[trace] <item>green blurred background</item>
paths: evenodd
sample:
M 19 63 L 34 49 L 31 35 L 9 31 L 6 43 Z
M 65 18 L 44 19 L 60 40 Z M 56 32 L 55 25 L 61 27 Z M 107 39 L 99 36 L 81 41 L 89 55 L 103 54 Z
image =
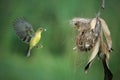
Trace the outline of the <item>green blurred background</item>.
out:
M 103 80 L 103 68 L 101 62 L 101 61 L 96 58 L 87 75 L 84 72 L 84 67 L 86 64 L 89 56 L 89 52 L 87 55 L 87 53 L 83 54 L 77 51 L 73 51 L 73 48 L 75 45 L 74 39 L 75 37 L 74 31 L 68 21 L 75 17 L 84 17 L 91 18 L 95 16 L 99 8 L 100 3 L 101 5 L 101 0 L 0 0 L 0 80 Z M 111 53 L 110 62 L 110 68 L 113 73 L 114 77 L 113 80 L 120 80 L 120 26 L 120 1 L 118 0 L 106 0 L 106 4 L 105 9 L 102 14 L 102 19 L 103 17 L 106 21 L 110 29 L 112 38 L 113 40 L 113 47 L 114 51 Z M 38 49 L 40 48 L 34 48 L 32 51 L 32 55 L 30 58 L 26 58 L 25 55 L 27 47 L 27 45 L 21 42 L 16 35 L 13 29 L 12 25 L 14 20 L 18 17 L 22 17 L 23 15 L 33 26 L 35 30 L 39 27 L 42 26 L 42 27 L 47 29 L 47 31 L 42 33 L 42 38 L 39 44 L 41 44 L 45 47 Z

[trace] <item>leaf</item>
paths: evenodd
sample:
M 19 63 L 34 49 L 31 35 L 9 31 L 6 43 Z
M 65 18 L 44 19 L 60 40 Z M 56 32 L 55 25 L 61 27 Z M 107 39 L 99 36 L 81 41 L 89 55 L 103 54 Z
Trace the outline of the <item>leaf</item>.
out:
M 96 18 L 93 18 L 90 23 L 91 29 L 91 30 L 95 28 L 96 22 Z
M 87 64 L 85 68 L 85 72 L 87 73 L 87 71 L 92 63 L 94 59 L 98 53 L 100 45 L 100 39 L 99 37 L 96 43 L 94 48 L 93 49 L 92 54 L 91 54 Z
M 109 28 L 108 27 L 106 23 L 103 19 L 99 19 L 101 20 L 102 28 L 103 31 L 107 42 L 108 48 L 108 50 L 111 50 L 112 48 L 112 41 Z

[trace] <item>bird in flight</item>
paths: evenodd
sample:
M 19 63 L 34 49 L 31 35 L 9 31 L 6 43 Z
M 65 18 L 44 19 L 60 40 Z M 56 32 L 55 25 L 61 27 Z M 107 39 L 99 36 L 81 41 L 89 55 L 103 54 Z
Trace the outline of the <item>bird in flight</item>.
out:
M 25 43 L 29 45 L 27 53 L 27 57 L 30 57 L 30 53 L 31 49 L 37 45 L 41 38 L 41 34 L 43 30 L 43 28 L 39 27 L 41 28 L 38 28 L 36 32 L 34 30 L 31 24 L 24 19 L 26 18 L 21 17 L 23 18 L 18 18 L 14 21 L 13 26 L 16 33 L 20 40 L 21 40 Z

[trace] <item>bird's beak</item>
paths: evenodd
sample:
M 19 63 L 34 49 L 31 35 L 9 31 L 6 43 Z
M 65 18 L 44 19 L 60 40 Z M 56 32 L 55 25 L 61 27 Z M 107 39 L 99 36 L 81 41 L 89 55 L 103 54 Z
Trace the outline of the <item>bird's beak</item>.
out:
M 45 31 L 47 31 L 47 29 L 42 29 Z

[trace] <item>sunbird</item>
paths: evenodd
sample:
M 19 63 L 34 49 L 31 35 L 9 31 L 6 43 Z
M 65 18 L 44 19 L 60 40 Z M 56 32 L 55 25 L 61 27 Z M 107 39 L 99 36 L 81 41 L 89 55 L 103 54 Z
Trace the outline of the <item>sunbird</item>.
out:
M 36 32 L 34 30 L 31 24 L 24 19 L 26 18 L 18 18 L 14 21 L 13 26 L 15 31 L 20 40 L 21 40 L 30 46 L 28 46 L 27 57 L 30 57 L 30 53 L 31 49 L 37 45 L 41 38 L 41 34 L 43 30 L 43 28 L 39 27 L 41 28 L 38 28 Z

